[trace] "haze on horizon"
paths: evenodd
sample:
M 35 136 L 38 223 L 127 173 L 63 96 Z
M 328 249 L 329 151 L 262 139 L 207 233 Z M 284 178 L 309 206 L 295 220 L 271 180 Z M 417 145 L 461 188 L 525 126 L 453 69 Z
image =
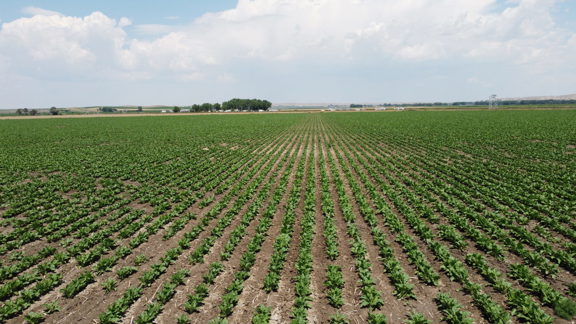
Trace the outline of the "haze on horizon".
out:
M 206 102 L 220 102 L 234 97 L 267 99 L 273 102 L 401 102 L 482 100 L 495 93 L 502 97 L 516 97 L 570 94 L 576 92 L 576 1 L 563 0 L 245 0 L 151 1 L 3 0 L 0 4 L 0 108 L 112 105 L 184 105 Z

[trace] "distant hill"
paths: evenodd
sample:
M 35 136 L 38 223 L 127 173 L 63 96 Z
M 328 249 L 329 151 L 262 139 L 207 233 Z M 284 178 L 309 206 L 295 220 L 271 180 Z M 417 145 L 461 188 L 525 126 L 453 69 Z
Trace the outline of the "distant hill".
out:
M 533 96 L 529 97 L 511 98 L 502 98 L 501 100 L 513 101 L 530 100 L 576 100 L 576 94 L 568 94 L 570 95 L 550 96 Z

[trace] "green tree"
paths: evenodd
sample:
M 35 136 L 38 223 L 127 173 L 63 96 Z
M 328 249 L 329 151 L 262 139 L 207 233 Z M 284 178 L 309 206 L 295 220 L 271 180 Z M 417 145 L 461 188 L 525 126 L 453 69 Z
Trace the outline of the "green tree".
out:
M 116 108 L 110 107 L 101 107 L 100 110 L 102 112 L 109 113 L 116 112 L 117 110 Z
M 174 113 L 176 113 L 180 112 L 181 108 L 178 106 L 174 106 L 172 110 L 173 110 Z
M 241 99 L 235 98 L 223 103 L 222 104 L 222 109 L 227 110 L 250 111 L 256 111 L 260 110 L 267 111 L 272 105 L 272 103 L 266 100 L 252 99 Z
M 213 105 L 210 103 L 203 103 L 200 108 L 201 110 L 201 111 L 205 112 L 212 111 Z
M 30 115 L 33 116 L 37 115 L 38 113 L 39 112 L 35 109 L 31 109 L 29 112 Z
M 142 106 L 138 106 L 137 108 L 137 112 L 142 112 L 143 110 Z
M 213 110 L 218 111 L 220 111 L 222 108 L 220 104 L 219 103 L 215 103 L 214 105 L 213 103 Z
M 56 107 L 51 107 L 49 111 L 50 114 L 53 115 L 59 115 L 59 112 Z

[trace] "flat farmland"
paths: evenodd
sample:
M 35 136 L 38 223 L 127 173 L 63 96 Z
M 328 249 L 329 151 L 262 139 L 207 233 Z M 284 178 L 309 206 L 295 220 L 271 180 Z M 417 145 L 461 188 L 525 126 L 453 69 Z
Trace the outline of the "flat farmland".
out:
M 0 322 L 13 323 L 391 323 L 572 323 L 576 308 L 576 110 L 557 111 L 488 111 L 271 114 L 12 120 L 0 120 Z

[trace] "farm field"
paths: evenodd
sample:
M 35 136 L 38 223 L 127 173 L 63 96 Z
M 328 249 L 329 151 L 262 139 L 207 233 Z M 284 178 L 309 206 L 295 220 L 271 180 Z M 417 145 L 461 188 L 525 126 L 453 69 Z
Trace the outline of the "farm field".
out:
M 0 323 L 96 323 L 376 323 L 572 323 L 576 309 L 576 110 L 556 111 L 490 111 L 327 113 L 14 120 L 0 120 Z

